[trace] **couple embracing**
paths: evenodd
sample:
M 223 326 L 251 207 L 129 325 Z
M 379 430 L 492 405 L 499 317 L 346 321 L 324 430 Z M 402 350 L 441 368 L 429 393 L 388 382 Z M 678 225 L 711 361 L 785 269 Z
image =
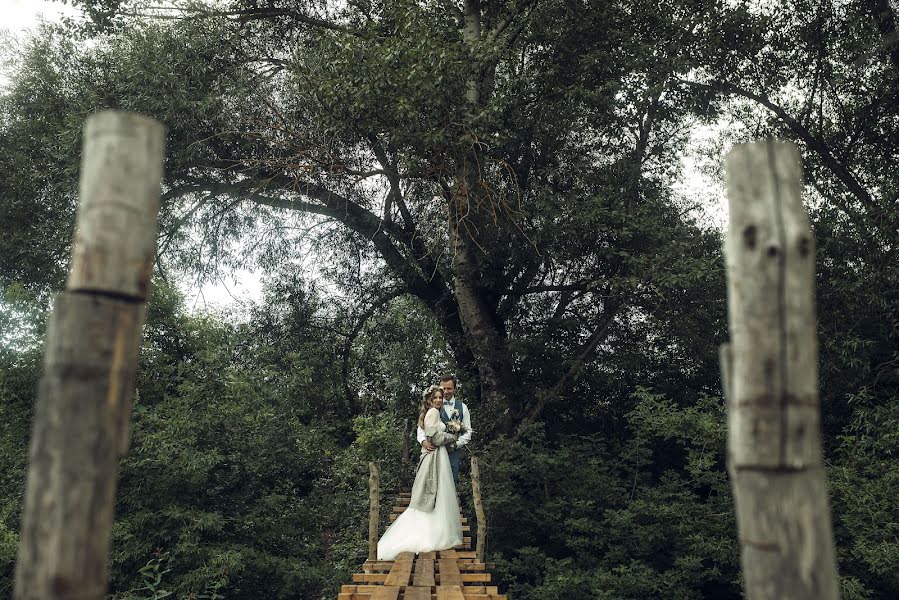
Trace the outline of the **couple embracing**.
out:
M 420 459 L 409 506 L 393 523 L 378 542 L 377 553 L 378 560 L 392 560 L 401 552 L 419 553 L 453 548 L 462 544 L 462 525 L 456 489 L 461 458 L 459 448 L 470 441 L 472 432 L 468 407 L 455 397 L 457 383 L 454 376 L 440 377 L 440 386 L 430 386 L 423 394 L 418 423 L 418 440 L 422 447 Z

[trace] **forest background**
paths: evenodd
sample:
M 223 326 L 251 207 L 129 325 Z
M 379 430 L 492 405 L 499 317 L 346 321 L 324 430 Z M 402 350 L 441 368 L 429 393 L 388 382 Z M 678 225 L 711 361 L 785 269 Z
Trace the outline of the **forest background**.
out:
M 105 108 L 135 110 L 169 126 L 158 259 L 141 360 L 130 453 L 123 460 L 110 564 L 112 599 L 150 598 L 162 588 L 181 598 L 331 598 L 365 557 L 367 461 L 380 459 L 386 489 L 408 485 L 412 474 L 402 439 L 422 387 L 442 371 L 457 373 L 474 416 L 489 529 L 488 558 L 512 598 L 740 598 L 739 567 L 732 499 L 724 468 L 724 414 L 716 347 L 727 337 L 721 230 L 700 218 L 705 195 L 684 196 L 681 158 L 694 128 L 706 124 L 721 132 L 705 150 L 715 163 L 729 143 L 772 136 L 796 141 L 803 155 L 806 199 L 816 234 L 822 411 L 843 599 L 894 598 L 899 594 L 899 350 L 899 248 L 899 46 L 895 7 L 887 0 L 689 1 L 599 0 L 356 0 L 337 3 L 291 0 L 156 3 L 137 0 L 70 0 L 85 16 L 42 27 L 11 50 L 11 79 L 0 97 L 0 421 L 0 595 L 11 591 L 32 409 L 49 298 L 63 284 L 75 211 L 81 128 L 88 113 Z M 249 266 L 266 274 L 263 298 L 239 314 L 189 311 L 176 282 Z

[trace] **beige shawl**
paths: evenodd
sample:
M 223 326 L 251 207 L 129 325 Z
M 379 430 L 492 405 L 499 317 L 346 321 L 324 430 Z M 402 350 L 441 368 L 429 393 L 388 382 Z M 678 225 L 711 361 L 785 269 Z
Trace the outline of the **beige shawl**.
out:
M 429 452 L 422 447 L 418 468 L 411 495 L 410 507 L 425 512 L 430 512 L 434 509 L 438 487 L 438 460 L 439 450 Z M 425 423 L 425 435 L 434 445 L 443 446 L 456 442 L 458 436 L 439 430 L 439 412 L 435 409 L 431 409 L 426 416 Z

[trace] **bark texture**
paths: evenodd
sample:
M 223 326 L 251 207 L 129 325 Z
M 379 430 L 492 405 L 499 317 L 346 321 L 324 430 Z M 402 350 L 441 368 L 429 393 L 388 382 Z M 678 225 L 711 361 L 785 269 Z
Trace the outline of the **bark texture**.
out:
M 817 346 L 814 295 L 814 240 L 801 198 L 801 170 L 798 150 L 790 143 L 770 141 L 736 146 L 725 161 L 730 218 L 726 245 L 730 346 L 722 351 L 728 413 L 728 468 L 734 492 L 746 595 L 750 600 L 833 599 L 839 597 L 829 503 L 822 455 L 821 422 L 817 383 Z
M 452 257 L 453 288 L 466 342 L 474 357 L 480 381 L 481 399 L 493 412 L 501 415 L 498 426 L 500 433 L 512 433 L 522 414 L 522 407 L 514 390 L 514 374 L 511 356 L 506 345 L 504 329 L 491 291 L 483 280 L 478 265 L 478 255 L 489 245 L 478 243 L 494 224 L 489 221 L 496 216 L 496 199 L 492 198 L 484 182 L 487 159 L 476 140 L 464 139 L 459 141 L 462 149 L 456 157 L 451 189 L 447 192 L 449 239 Z M 475 114 L 489 103 L 495 64 L 472 60 L 465 86 L 466 110 Z M 462 39 L 475 57 L 485 37 L 492 40 L 500 29 L 486 30 L 482 27 L 482 13 L 480 0 L 465 0 L 462 10 Z
M 85 598 L 103 599 L 106 591 L 106 562 L 114 509 L 119 459 L 126 449 L 131 403 L 144 308 L 143 304 L 76 293 L 61 293 L 55 300 L 47 336 L 43 376 L 39 385 L 31 444 L 16 579 L 17 600 Z
M 104 111 L 94 115 L 86 122 L 80 182 L 80 201 L 67 289 L 119 294 L 136 299 L 146 299 L 155 256 L 162 167 L 161 160 L 165 131 L 156 121 L 137 114 L 114 111 Z
M 487 522 L 482 500 L 480 485 L 480 480 L 479 463 L 477 457 L 471 457 L 471 481 L 473 497 L 477 522 L 477 533 L 476 550 L 477 560 L 482 563 L 485 562 L 487 535 Z
M 106 564 L 115 502 L 119 459 L 127 450 L 131 405 L 150 271 L 154 254 L 164 131 L 161 125 L 138 115 L 104 112 L 87 121 L 81 179 L 82 194 L 68 290 L 56 297 L 48 326 L 43 374 L 39 384 L 31 442 L 14 593 L 15 600 L 103 600 L 107 586 Z

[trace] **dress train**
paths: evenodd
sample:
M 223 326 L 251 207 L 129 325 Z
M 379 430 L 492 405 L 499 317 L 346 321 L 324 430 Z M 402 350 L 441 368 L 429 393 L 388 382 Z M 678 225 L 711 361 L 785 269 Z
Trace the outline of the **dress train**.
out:
M 418 553 L 450 549 L 462 544 L 462 526 L 457 497 L 447 450 L 443 445 L 434 450 L 439 454 L 435 457 L 438 462 L 438 485 L 434 510 L 427 512 L 408 507 L 386 531 L 377 544 L 377 560 L 393 560 L 401 552 L 409 552 Z

